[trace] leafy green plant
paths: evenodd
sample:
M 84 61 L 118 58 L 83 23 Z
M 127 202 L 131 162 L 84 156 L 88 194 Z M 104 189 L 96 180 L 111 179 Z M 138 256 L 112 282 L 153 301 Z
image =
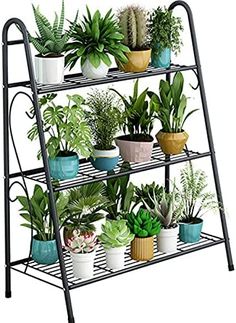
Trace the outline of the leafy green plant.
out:
M 134 138 L 141 139 L 145 138 L 150 137 L 151 132 L 153 129 L 153 122 L 155 118 L 155 112 L 154 108 L 155 108 L 154 104 L 150 105 L 147 99 L 148 88 L 143 91 L 139 96 L 138 92 L 138 79 L 134 85 L 133 96 L 129 96 L 128 99 L 120 94 L 116 89 L 110 89 L 119 95 L 123 102 L 125 107 L 125 110 L 123 114 L 124 122 L 123 129 L 124 133 L 129 133 L 132 141 Z
M 121 107 L 120 101 L 115 99 L 111 92 L 107 90 L 105 91 L 99 90 L 95 90 L 89 94 L 86 103 L 89 108 L 89 110 L 86 115 L 87 120 L 91 130 L 95 144 L 95 148 L 101 150 L 109 150 L 113 148 L 113 144 L 114 138 L 119 129 L 122 120 Z
M 149 29 L 151 40 L 151 46 L 153 54 L 160 54 L 165 48 L 169 48 L 177 55 L 180 51 L 181 45 L 182 47 L 182 42 L 180 36 L 181 31 L 183 31 L 182 19 L 173 15 L 172 11 L 169 11 L 166 7 L 162 8 L 159 6 L 158 8 L 153 10 L 150 14 L 149 19 Z
M 122 44 L 122 41 L 124 37 L 120 31 L 117 21 L 112 13 L 112 9 L 109 10 L 103 18 L 98 10 L 92 16 L 88 7 L 87 8 L 87 16 L 83 16 L 83 20 L 81 24 L 77 24 L 72 34 L 73 42 L 67 46 L 67 50 L 69 53 L 66 58 L 66 64 L 71 70 L 81 57 L 81 65 L 83 65 L 88 58 L 90 62 L 96 69 L 102 61 L 104 63 L 108 66 L 111 66 L 111 61 L 109 55 L 112 55 L 124 63 L 128 62 L 125 52 L 129 52 L 129 48 Z
M 81 233 L 80 230 L 74 230 L 71 238 L 67 240 L 67 244 L 66 248 L 67 250 L 76 254 L 83 253 L 81 254 L 93 252 L 96 249 L 97 245 L 97 238 L 95 233 L 93 232 L 91 232 Z
M 132 50 L 141 50 L 149 48 L 149 35 L 147 25 L 147 12 L 142 8 L 138 6 L 128 6 L 120 10 L 118 14 L 119 24 L 121 30 L 124 36 L 123 43 L 127 46 Z
M 60 17 L 55 13 L 55 19 L 52 25 L 48 20 L 40 11 L 39 7 L 35 7 L 33 4 L 33 10 L 36 24 L 38 28 L 38 33 L 36 33 L 36 38 L 30 35 L 29 34 L 29 39 L 41 56 L 59 56 L 65 51 L 66 45 L 75 29 L 76 24 L 78 16 L 78 11 L 74 21 L 71 26 L 67 32 L 63 33 L 65 16 L 64 0 L 62 0 L 62 7 Z
M 150 213 L 150 212 L 141 208 L 140 208 L 137 214 L 132 213 L 128 214 L 127 219 L 128 220 L 127 224 L 130 229 L 131 232 L 137 237 L 142 238 L 151 237 L 158 234 L 159 233 L 161 229 L 161 225 L 157 217 L 153 217 Z
M 150 195 L 155 195 L 156 199 L 159 201 L 160 201 L 162 196 L 163 188 L 164 187 L 160 186 L 154 182 L 153 183 L 144 185 L 145 184 L 141 184 L 141 188 L 140 188 L 136 186 L 135 189 L 136 205 L 140 204 L 138 203 L 143 203 L 143 200 L 152 210 L 155 206 L 152 200 L 150 199 Z
M 71 152 L 76 152 L 85 157 L 89 157 L 92 151 L 92 138 L 89 126 L 86 121 L 84 112 L 81 106 L 85 100 L 80 95 L 67 96 L 69 101 L 67 106 L 56 105 L 54 101 L 56 94 L 50 94 L 52 95 L 43 96 L 39 102 L 41 107 L 46 106 L 46 108 L 43 112 L 43 130 L 49 138 L 46 144 L 46 147 L 50 158 L 54 158 L 58 156 L 67 156 L 71 154 Z M 38 138 L 38 130 L 36 122 L 28 133 L 28 137 L 31 141 Z M 40 151 L 37 158 L 41 158 L 41 152 Z
M 193 110 L 186 114 L 187 102 L 187 98 L 183 93 L 184 79 L 181 72 L 177 72 L 174 77 L 172 84 L 167 81 L 161 80 L 159 89 L 160 95 L 159 96 L 153 92 L 149 92 L 148 94 L 151 98 L 151 102 L 152 110 L 156 111 L 156 116 L 160 121 L 162 125 L 162 131 L 169 133 L 178 133 L 183 131 L 183 127 L 186 121 L 190 116 L 193 113 L 199 109 Z
M 102 229 L 103 233 L 98 237 L 104 248 L 104 249 L 108 249 L 121 247 L 129 245 L 130 243 L 134 238 L 134 234 L 131 234 L 130 230 L 127 225 L 125 220 L 113 220 L 111 221 L 106 221 L 105 225 L 102 225 Z
M 55 234 L 53 225 L 52 221 L 50 217 L 49 208 L 49 200 L 47 191 L 43 191 L 40 185 L 35 185 L 32 197 L 28 199 L 27 196 L 18 196 L 17 198 L 22 206 L 20 210 L 20 215 L 26 222 L 20 225 L 30 229 L 32 228 L 36 233 L 37 239 L 43 241 L 53 240 Z M 62 193 L 55 193 L 56 206 L 59 223 L 63 223 L 65 215 L 65 210 L 68 200 Z

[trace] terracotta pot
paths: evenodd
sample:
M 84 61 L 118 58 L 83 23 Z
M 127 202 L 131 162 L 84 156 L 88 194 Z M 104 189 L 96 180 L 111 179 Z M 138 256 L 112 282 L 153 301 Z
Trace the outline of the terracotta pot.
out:
M 135 237 L 135 238 L 131 243 L 131 258 L 135 260 L 141 261 L 145 261 L 150 260 L 154 257 L 154 237 L 141 238 Z
M 147 50 L 132 51 L 128 53 L 126 53 L 126 55 L 129 61 L 127 62 L 129 63 L 122 63 L 118 61 L 117 60 L 117 64 L 120 70 L 126 72 L 141 72 L 146 71 L 147 68 L 149 64 L 151 56 L 151 49 L 145 49 Z
M 158 142 L 162 150 L 165 154 L 173 155 L 180 154 L 183 150 L 186 143 L 189 137 L 189 136 L 185 131 L 178 133 L 168 133 L 161 131 L 160 130 L 156 136 Z
M 145 162 L 150 160 L 151 158 L 153 146 L 153 140 L 151 141 L 135 141 L 127 140 L 126 136 L 122 136 L 115 139 L 117 145 L 120 149 L 120 154 L 124 161 L 133 162 Z

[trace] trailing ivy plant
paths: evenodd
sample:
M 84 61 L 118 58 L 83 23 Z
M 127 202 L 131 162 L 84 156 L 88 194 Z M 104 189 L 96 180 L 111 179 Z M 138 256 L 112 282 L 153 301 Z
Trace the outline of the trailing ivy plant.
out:
M 43 130 L 48 138 L 46 145 L 47 150 L 50 158 L 54 158 L 58 156 L 67 156 L 74 152 L 78 153 L 86 158 L 90 156 L 92 151 L 92 145 L 91 138 L 92 140 L 90 129 L 85 119 L 85 115 L 81 106 L 85 100 L 81 96 L 77 95 L 67 96 L 68 100 L 68 104 L 65 106 L 57 105 L 54 101 L 57 95 L 55 93 L 50 95 L 44 96 L 40 99 L 39 103 L 41 107 L 47 106 L 43 112 Z M 28 133 L 28 137 L 31 141 L 38 138 L 38 130 L 36 122 Z M 39 159 L 41 156 L 41 150 L 38 154 Z

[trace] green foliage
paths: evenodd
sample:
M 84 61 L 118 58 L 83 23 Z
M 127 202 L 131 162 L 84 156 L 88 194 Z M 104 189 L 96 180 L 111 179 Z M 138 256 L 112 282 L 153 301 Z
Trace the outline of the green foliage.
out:
M 98 237 L 104 248 L 104 249 L 108 249 L 121 247 L 129 245 L 130 243 L 134 238 L 134 234 L 131 234 L 130 230 L 127 225 L 125 220 L 112 220 L 110 221 L 106 221 L 105 225 L 102 225 L 102 229 L 103 233 Z
M 36 232 L 38 240 L 46 241 L 54 239 L 54 229 L 52 221 L 50 217 L 49 210 L 49 200 L 47 191 L 43 191 L 40 185 L 35 185 L 32 197 L 28 199 L 27 196 L 18 196 L 17 198 L 22 206 L 20 210 L 20 215 L 26 222 L 21 225 L 24 227 L 32 229 Z M 54 193 L 55 195 L 57 214 L 59 219 L 59 223 L 62 223 L 64 220 L 65 210 L 68 200 L 63 194 L 58 192 L 59 193 Z
M 36 24 L 38 28 L 38 33 L 36 33 L 37 37 L 36 38 L 30 35 L 29 34 L 29 39 L 39 53 L 44 56 L 58 56 L 62 54 L 65 50 L 67 42 L 71 37 L 73 32 L 74 32 L 78 16 L 78 11 L 75 18 L 75 19 L 70 28 L 67 32 L 63 33 L 65 16 L 64 0 L 62 0 L 62 6 L 60 20 L 56 12 L 55 14 L 55 19 L 52 25 L 45 16 L 40 12 L 39 7 L 35 7 L 33 4 L 33 10 Z
M 134 233 L 136 237 L 142 238 L 149 237 L 156 235 L 158 235 L 161 229 L 161 225 L 157 217 L 153 217 L 150 213 L 150 212 L 141 208 L 140 208 L 137 214 L 132 213 L 128 214 L 127 218 L 128 222 L 127 223 L 132 233 Z
M 181 45 L 182 47 L 182 42 L 180 36 L 181 31 L 183 31 L 182 18 L 173 16 L 172 12 L 165 8 L 158 7 L 158 8 L 154 10 L 150 13 L 149 22 L 149 29 L 151 40 L 151 45 L 152 51 L 156 54 L 161 53 L 165 48 L 169 48 L 177 55 L 180 51 Z
M 188 163 L 185 168 L 181 170 L 181 174 L 180 179 L 181 187 L 177 189 L 177 194 L 180 202 L 180 206 L 179 211 L 181 214 L 183 221 L 190 223 L 195 221 L 197 217 L 201 217 L 208 212 L 212 210 L 216 210 L 222 208 L 216 200 L 215 194 L 210 192 L 206 192 L 207 184 L 207 177 L 204 171 L 200 170 L 194 170 L 192 164 Z
M 91 130 L 93 137 L 93 139 L 96 145 L 96 149 L 105 150 L 109 150 L 113 148 L 113 142 L 114 138 L 120 127 L 122 116 L 120 108 L 120 101 L 115 99 L 113 95 L 110 91 L 95 90 L 91 93 L 90 93 L 86 102 L 89 108 L 89 110 L 86 115 L 87 120 Z
M 127 46 L 132 50 L 139 49 L 146 49 L 149 44 L 149 35 L 147 25 L 147 12 L 142 8 L 138 6 L 128 6 L 118 12 L 119 25 L 124 36 L 123 43 Z
M 156 108 L 154 104 L 150 105 L 147 99 L 148 88 L 143 91 L 139 96 L 138 91 L 138 79 L 134 85 L 133 96 L 129 96 L 128 99 L 120 94 L 119 92 L 114 89 L 110 89 L 119 95 L 123 102 L 125 107 L 125 110 L 123 114 L 124 121 L 123 130 L 126 134 L 127 130 L 130 135 L 138 135 L 142 134 L 146 136 L 150 135 L 153 128 L 153 122 L 155 118 L 155 112 L 154 108 Z
M 60 154 L 65 156 L 74 151 L 85 157 L 89 157 L 93 149 L 91 140 L 92 136 L 88 125 L 86 121 L 84 112 L 81 106 L 85 100 L 80 95 L 67 96 L 69 101 L 67 106 L 56 105 L 54 101 L 56 94 L 52 94 L 50 95 L 44 96 L 40 99 L 39 103 L 41 107 L 46 106 L 46 108 L 43 113 L 43 129 L 45 133 L 49 138 L 46 144 L 46 147 L 50 158 L 54 158 Z M 28 133 L 28 137 L 31 141 L 38 138 L 38 133 L 37 124 L 35 123 Z M 37 158 L 41 158 L 41 152 L 40 151 Z
M 130 49 L 121 43 L 124 37 L 121 33 L 117 22 L 112 13 L 112 9 L 109 10 L 103 18 L 98 10 L 92 16 L 88 7 L 87 8 L 87 16 L 83 16 L 83 20 L 81 24 L 77 24 L 73 32 L 72 37 L 74 42 L 66 47 L 69 53 L 66 58 L 66 65 L 72 69 L 80 57 L 82 66 L 87 58 L 96 69 L 100 64 L 102 62 L 109 66 L 111 65 L 111 61 L 109 55 L 110 54 L 117 58 L 120 62 L 127 63 L 127 58 L 125 54 Z
M 154 194 L 156 198 L 159 202 L 160 201 L 162 196 L 163 188 L 164 187 L 160 186 L 154 182 L 153 183 L 144 185 L 142 184 L 141 183 L 141 188 L 137 187 L 135 187 L 136 205 L 143 203 L 143 200 L 152 210 L 155 206 L 153 202 L 149 197 L 150 195 Z
M 149 92 L 148 94 L 151 99 L 151 104 L 152 110 L 156 111 L 156 117 L 161 121 L 162 127 L 162 131 L 169 133 L 177 133 L 183 131 L 183 127 L 186 121 L 191 114 L 198 110 L 198 109 L 193 110 L 186 114 L 187 102 L 187 98 L 183 93 L 184 79 L 181 72 L 177 72 L 174 77 L 172 84 L 167 81 L 161 80 L 159 88 L 160 96 L 159 96 L 153 92 Z

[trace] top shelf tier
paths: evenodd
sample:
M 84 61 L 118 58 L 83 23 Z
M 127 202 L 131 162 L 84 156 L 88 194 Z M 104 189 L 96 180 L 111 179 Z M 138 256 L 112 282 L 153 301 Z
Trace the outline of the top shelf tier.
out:
M 82 88 L 90 86 L 94 86 L 104 84 L 111 83 L 128 80 L 153 76 L 169 74 L 174 73 L 180 71 L 185 71 L 198 69 L 196 65 L 188 65 L 190 66 L 182 65 L 176 65 L 172 64 L 170 68 L 166 69 L 162 68 L 157 68 L 149 67 L 145 72 L 135 73 L 125 73 L 120 71 L 116 68 L 112 68 L 106 77 L 101 79 L 93 80 L 85 78 L 81 73 L 75 74 L 66 75 L 65 80 L 62 84 L 54 85 L 38 85 L 38 94 L 43 94 L 73 89 Z M 8 87 L 12 88 L 21 86 L 25 87 L 30 88 L 30 82 L 28 81 L 22 82 L 10 83 Z

